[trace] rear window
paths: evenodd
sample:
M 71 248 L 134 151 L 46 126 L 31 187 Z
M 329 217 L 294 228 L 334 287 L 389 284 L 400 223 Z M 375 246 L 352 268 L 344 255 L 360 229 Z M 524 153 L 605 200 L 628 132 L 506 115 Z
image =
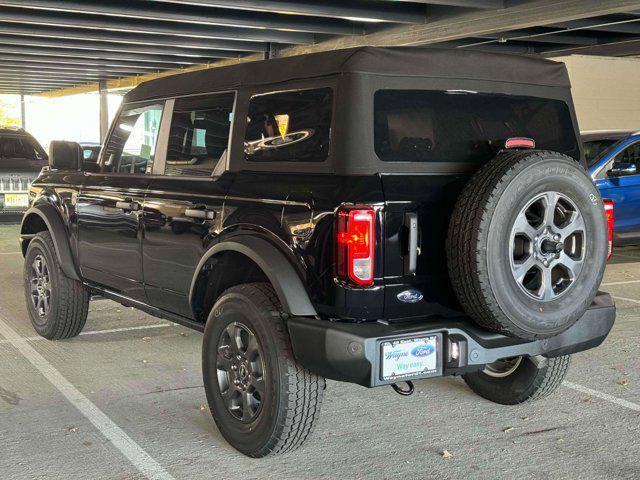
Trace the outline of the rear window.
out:
M 250 100 L 245 139 L 245 159 L 249 162 L 323 162 L 327 157 L 329 152 L 331 117 L 332 119 L 332 88 L 327 88 L 279 92 L 255 96 Z
M 28 136 L 2 136 L 0 139 L 0 161 L 20 160 L 39 161 L 44 164 L 47 158 L 45 153 L 39 145 L 33 139 Z
M 568 106 L 562 101 L 530 97 L 451 91 L 403 90 L 382 90 L 376 92 L 374 102 L 374 116 L 375 150 L 380 159 L 391 162 L 445 162 L 482 163 L 492 158 L 503 145 L 505 140 L 512 137 L 528 137 L 535 140 L 537 148 L 557 151 L 579 159 L 579 150 Z

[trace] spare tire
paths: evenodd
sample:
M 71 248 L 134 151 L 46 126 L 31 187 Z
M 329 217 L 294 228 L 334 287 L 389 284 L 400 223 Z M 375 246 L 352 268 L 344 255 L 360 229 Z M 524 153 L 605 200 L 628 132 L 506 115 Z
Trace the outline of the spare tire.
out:
M 514 337 L 530 340 L 554 336 L 569 328 L 584 314 L 596 295 L 603 276 L 608 249 L 606 221 L 599 192 L 582 166 L 573 159 L 554 151 L 504 151 L 480 169 L 465 186 L 457 202 L 450 222 L 447 243 L 447 257 L 452 286 L 463 309 L 480 325 L 490 330 Z

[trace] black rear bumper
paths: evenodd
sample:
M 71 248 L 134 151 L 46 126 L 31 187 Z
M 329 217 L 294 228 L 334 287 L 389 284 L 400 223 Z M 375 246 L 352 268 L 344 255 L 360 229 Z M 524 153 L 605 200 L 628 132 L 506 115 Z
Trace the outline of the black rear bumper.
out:
M 460 374 L 480 369 L 487 364 L 502 358 L 541 355 L 552 357 L 580 352 L 600 345 L 609 333 L 615 321 L 616 311 L 612 296 L 600 291 L 593 303 L 582 318 L 566 331 L 552 338 L 534 341 L 523 341 L 484 330 L 467 318 L 434 320 L 397 324 L 389 324 L 380 322 L 360 323 L 345 323 L 306 318 L 291 318 L 288 323 L 294 355 L 299 363 L 311 371 L 327 378 L 371 387 L 389 384 L 394 382 L 382 380 L 380 359 L 381 343 L 385 341 L 432 335 L 437 335 L 442 353 L 437 374 L 433 376 Z M 457 345 L 458 355 L 456 360 L 452 354 L 454 341 Z M 402 380 L 426 378 L 419 375 Z

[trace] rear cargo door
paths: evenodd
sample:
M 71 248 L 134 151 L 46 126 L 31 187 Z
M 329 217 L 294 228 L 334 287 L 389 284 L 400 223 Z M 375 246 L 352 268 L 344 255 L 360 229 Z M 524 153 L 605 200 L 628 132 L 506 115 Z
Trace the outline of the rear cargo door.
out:
M 434 176 L 430 175 L 382 175 L 385 196 L 385 266 L 385 317 L 390 319 L 429 315 L 455 315 L 455 300 L 451 292 L 446 262 L 445 243 L 448 222 L 455 200 L 463 182 L 461 176 L 453 175 Z
M 569 107 L 564 101 L 534 97 L 481 93 L 468 91 L 402 90 L 378 90 L 374 97 L 374 147 L 382 165 L 381 170 L 395 173 L 381 174 L 386 204 L 385 213 L 385 318 L 396 319 L 427 315 L 456 315 L 459 308 L 450 285 L 445 250 L 448 226 L 456 200 L 471 175 L 504 148 L 506 139 L 517 137 L 533 138 L 540 149 L 553 150 L 580 159 L 580 152 Z

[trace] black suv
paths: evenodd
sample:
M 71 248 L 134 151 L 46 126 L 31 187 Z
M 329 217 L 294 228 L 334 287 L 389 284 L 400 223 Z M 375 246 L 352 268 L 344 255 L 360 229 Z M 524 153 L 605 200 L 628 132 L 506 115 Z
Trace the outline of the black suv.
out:
M 6 128 L 0 128 L 0 215 L 22 213 L 28 208 L 28 198 L 29 185 L 38 175 L 42 168 L 46 166 L 48 158 L 46 153 L 34 137 L 20 128 Z
M 35 330 L 47 339 L 73 338 L 84 326 L 90 297 L 97 294 L 203 332 L 203 379 L 211 412 L 224 437 L 241 452 L 256 457 L 293 450 L 308 437 L 319 411 L 326 378 L 372 387 L 391 384 L 400 394 L 411 394 L 414 379 L 460 374 L 475 393 L 501 404 L 515 404 L 547 395 L 560 384 L 568 368 L 570 354 L 600 345 L 614 324 L 615 308 L 609 295 L 598 291 L 608 253 L 608 227 L 601 197 L 585 171 L 566 70 L 562 64 L 538 59 L 452 50 L 366 47 L 244 64 L 168 77 L 142 84 L 126 95 L 100 156 L 97 171 L 82 171 L 82 147 L 69 141 L 52 143 L 50 166 L 31 186 L 31 204 L 21 228 L 27 306 Z

